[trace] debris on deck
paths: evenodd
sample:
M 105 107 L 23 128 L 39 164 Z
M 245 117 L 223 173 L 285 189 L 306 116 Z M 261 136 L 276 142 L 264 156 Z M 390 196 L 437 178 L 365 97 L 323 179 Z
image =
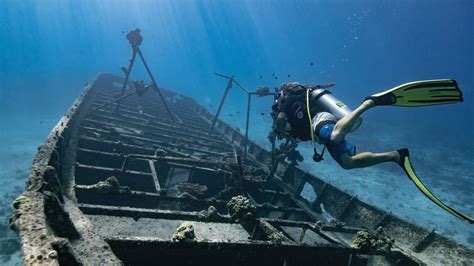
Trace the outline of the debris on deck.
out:
M 256 208 L 248 198 L 240 195 L 240 196 L 233 197 L 227 204 L 227 207 L 230 215 L 233 221 L 238 222 L 245 222 L 254 220 L 256 216 Z
M 192 241 L 196 238 L 193 225 L 189 222 L 183 222 L 177 229 L 175 235 L 174 233 L 171 239 L 171 240 L 177 242 L 188 241 Z

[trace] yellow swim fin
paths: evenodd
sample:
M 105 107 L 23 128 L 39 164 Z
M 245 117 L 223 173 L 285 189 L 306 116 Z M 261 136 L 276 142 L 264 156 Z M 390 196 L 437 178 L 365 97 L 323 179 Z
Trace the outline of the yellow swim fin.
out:
M 462 102 L 463 98 L 462 92 L 458 86 L 457 82 L 455 80 L 447 79 L 440 79 L 436 80 L 430 80 L 416 81 L 400 85 L 391 89 L 371 95 L 365 99 L 372 99 L 375 103 L 375 105 L 389 105 L 409 107 L 430 106 L 428 105 L 448 104 Z
M 409 159 L 409 154 L 408 149 L 402 149 L 398 151 L 400 155 L 400 159 L 399 164 L 404 170 L 408 176 L 414 183 L 421 192 L 432 201 L 442 208 L 458 218 L 468 222 L 468 223 L 473 224 L 474 222 L 473 218 L 472 218 L 457 211 L 446 205 L 442 202 L 429 190 L 424 185 L 417 176 L 413 168 Z

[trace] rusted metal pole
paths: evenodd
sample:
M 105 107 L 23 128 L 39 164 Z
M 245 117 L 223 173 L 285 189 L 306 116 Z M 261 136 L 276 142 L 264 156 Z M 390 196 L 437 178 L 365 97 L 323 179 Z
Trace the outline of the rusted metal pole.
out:
M 273 118 L 272 129 L 272 135 L 270 136 L 270 140 L 272 144 L 271 153 L 271 164 L 273 165 L 275 162 L 275 147 L 276 139 L 276 135 L 273 131 L 276 125 L 275 126 L 275 121 Z
M 273 165 L 272 166 L 271 170 L 268 176 L 267 175 L 266 183 L 270 182 L 273 178 L 276 171 L 278 167 L 280 160 L 286 158 L 281 156 L 285 151 L 288 146 L 290 139 L 291 138 L 286 138 L 285 142 L 283 146 L 281 146 L 280 153 L 281 154 L 278 154 Z
M 236 80 L 233 78 L 231 79 L 236 83 L 238 87 L 242 89 L 245 93 L 249 94 L 250 92 L 245 88 Z
M 229 78 L 224 94 L 222 98 L 216 114 L 213 120 L 209 133 L 209 136 L 213 131 L 214 127 L 216 123 L 221 110 L 224 102 L 229 91 L 232 87 L 232 85 L 233 79 L 228 77 L 225 78 Z
M 145 68 L 153 83 L 153 85 L 155 89 L 158 93 L 172 121 L 174 122 L 175 120 L 164 98 L 161 92 L 158 87 L 155 79 L 146 62 L 140 49 L 137 47 L 136 49 L 140 57 Z
M 138 48 L 133 47 L 133 52 L 132 57 L 129 62 L 129 64 L 127 68 L 127 72 L 124 74 L 126 74 L 122 85 L 121 96 L 123 96 L 125 92 L 126 86 L 127 86 L 134 62 L 136 58 L 137 50 Z
M 214 72 L 215 75 L 225 78 L 229 79 L 233 79 L 233 77 L 225 75 L 220 73 Z
M 245 141 L 244 152 L 244 159 L 247 159 L 248 140 L 249 120 L 250 115 L 251 101 L 251 95 L 252 94 L 248 93 L 248 104 L 247 108 L 246 125 Z

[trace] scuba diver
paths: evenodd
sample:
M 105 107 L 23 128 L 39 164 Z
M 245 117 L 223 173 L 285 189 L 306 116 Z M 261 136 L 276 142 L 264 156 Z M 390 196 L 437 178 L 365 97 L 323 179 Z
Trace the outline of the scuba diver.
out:
M 453 215 L 472 224 L 474 220 L 444 204 L 427 189 L 416 175 L 409 159 L 409 152 L 407 148 L 381 153 L 364 152 L 357 154 L 355 146 L 345 139 L 346 135 L 358 129 L 362 122 L 362 114 L 373 107 L 386 105 L 412 107 L 463 102 L 462 93 L 455 80 L 431 80 L 411 82 L 396 87 L 386 91 L 369 96 L 356 108 L 352 110 L 341 101 L 334 97 L 328 89 L 336 84 L 318 85 L 314 86 L 302 85 L 296 82 L 283 84 L 277 92 L 272 109 L 272 116 L 274 120 L 274 131 L 280 138 L 289 138 L 304 141 L 312 141 L 314 153 L 313 159 L 316 163 L 322 160 L 326 148 L 333 158 L 343 169 L 363 168 L 387 162 L 394 162 L 401 166 L 407 175 L 415 184 L 419 190 L 433 202 Z M 323 151 L 319 154 L 316 149 L 317 143 L 324 145 Z

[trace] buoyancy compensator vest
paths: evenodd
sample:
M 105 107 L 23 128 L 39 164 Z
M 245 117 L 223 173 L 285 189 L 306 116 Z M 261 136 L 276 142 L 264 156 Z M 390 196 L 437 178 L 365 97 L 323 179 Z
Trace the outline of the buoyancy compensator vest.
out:
M 336 84 L 319 85 L 313 86 L 303 86 L 296 83 L 284 84 L 275 97 L 275 101 L 272 107 L 274 113 L 284 112 L 287 116 L 287 123 L 289 123 L 290 133 L 292 137 L 305 141 L 312 140 L 315 153 L 313 159 L 318 162 L 322 159 L 322 154 L 318 154 L 316 148 L 316 140 L 315 136 L 318 132 L 314 131 L 319 127 L 313 124 L 312 119 L 318 113 L 323 112 L 327 112 L 333 115 L 337 121 L 352 111 L 347 105 L 332 95 L 328 88 Z M 360 125 L 363 119 L 359 118 L 358 122 L 355 123 L 351 131 L 356 130 Z

